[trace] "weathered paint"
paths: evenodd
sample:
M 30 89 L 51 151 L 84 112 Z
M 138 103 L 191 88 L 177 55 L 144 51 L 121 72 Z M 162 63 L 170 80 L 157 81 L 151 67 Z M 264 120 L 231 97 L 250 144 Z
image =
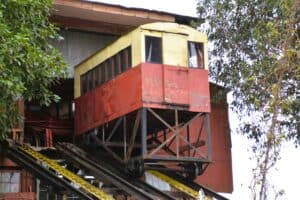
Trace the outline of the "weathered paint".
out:
M 169 106 L 178 106 L 179 109 L 192 111 L 195 112 L 210 112 L 209 87 L 208 78 L 208 74 L 207 70 L 186 68 L 184 67 L 178 67 L 167 65 L 154 64 L 146 63 L 142 63 L 142 85 L 143 103 L 144 107 L 160 108 L 165 109 Z
M 125 73 L 119 75 L 115 78 L 99 86 L 93 90 L 88 92 L 79 98 L 75 99 L 75 134 L 79 134 L 89 130 L 109 121 L 121 116 L 142 106 L 141 89 L 141 67 L 137 67 L 129 70 Z
M 212 163 L 209 165 L 204 174 L 197 178 L 197 182 L 205 185 L 219 192 L 224 192 L 231 193 L 233 190 L 232 162 L 231 151 L 231 139 L 229 126 L 228 113 L 228 108 L 226 96 L 226 89 L 216 85 L 210 83 L 211 101 L 212 101 L 211 106 L 210 120 L 212 153 Z
M 74 78 L 75 82 L 75 98 L 80 97 L 80 75 L 81 75 L 92 69 L 105 60 L 110 57 L 117 53 L 121 50 L 131 45 L 132 53 L 132 67 L 136 66 L 141 63 L 145 62 L 145 36 L 151 36 L 162 37 L 163 64 L 176 66 L 187 67 L 188 65 L 188 41 L 199 42 L 204 44 L 204 57 L 205 69 L 208 69 L 207 54 L 207 36 L 203 33 L 198 32 L 197 30 L 185 25 L 181 25 L 174 23 L 152 23 L 150 24 L 143 25 L 125 35 L 121 37 L 111 44 L 102 49 L 75 67 L 75 74 Z
M 211 108 L 210 121 L 211 126 L 212 162 L 208 167 L 203 175 L 202 175 L 197 178 L 197 182 L 198 182 L 211 188 L 218 192 L 222 192 L 231 193 L 233 190 L 232 162 L 231 151 L 231 141 L 229 129 L 228 114 L 227 116 L 228 109 L 226 104 L 212 104 Z
M 80 134 L 133 111 L 139 108 L 144 107 L 167 109 L 171 106 L 184 110 L 196 112 L 210 112 L 208 74 L 207 70 L 201 69 L 194 69 L 156 64 L 143 63 L 122 74 L 79 97 L 75 99 L 75 134 Z

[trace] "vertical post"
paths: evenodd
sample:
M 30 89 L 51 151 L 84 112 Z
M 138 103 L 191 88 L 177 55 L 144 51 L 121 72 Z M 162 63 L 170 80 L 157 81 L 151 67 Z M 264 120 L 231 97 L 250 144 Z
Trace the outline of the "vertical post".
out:
M 144 157 L 147 153 L 147 110 L 146 108 L 142 108 L 141 113 L 142 111 L 141 116 L 141 145 L 142 145 L 141 148 L 141 156 Z
M 178 111 L 179 110 L 175 109 L 175 124 L 176 138 L 176 157 L 179 158 L 179 138 L 178 133 L 179 135 L 178 127 L 178 123 L 179 125 L 178 120 Z
M 163 136 L 164 140 L 163 141 L 165 142 L 167 138 L 166 135 L 166 130 L 164 128 L 163 132 Z
M 102 142 L 105 143 L 105 134 L 104 125 L 102 125 Z
M 212 161 L 211 160 L 211 137 L 210 122 L 210 117 L 208 113 L 206 113 L 205 116 L 204 120 L 205 120 L 206 135 L 207 139 L 207 149 L 208 147 L 207 151 L 208 153 L 207 157 L 208 155 L 208 160 Z
M 127 131 L 126 128 L 127 130 L 126 123 L 127 123 L 126 120 L 126 114 L 123 118 L 123 131 L 124 145 L 124 161 L 126 159 L 127 151 L 127 138 L 126 131 Z
M 48 190 L 49 188 L 48 193 L 49 200 L 51 200 L 55 199 L 55 192 L 53 191 L 55 191 L 53 186 L 50 186 L 49 184 Z
M 188 124 L 187 127 L 187 134 L 188 148 L 188 157 L 192 156 L 190 155 L 191 151 L 190 144 L 190 129 Z
M 36 179 L 36 200 L 40 200 L 39 195 L 40 197 L 40 180 L 38 179 Z

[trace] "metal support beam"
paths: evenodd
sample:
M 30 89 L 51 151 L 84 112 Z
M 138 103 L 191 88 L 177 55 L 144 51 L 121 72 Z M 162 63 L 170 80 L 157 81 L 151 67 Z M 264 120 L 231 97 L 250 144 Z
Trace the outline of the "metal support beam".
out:
M 176 156 L 178 159 L 180 155 L 179 152 L 180 154 L 179 149 L 179 134 L 178 127 L 179 129 L 178 124 L 178 111 L 179 110 L 175 109 L 175 123 L 176 137 Z
M 132 151 L 134 146 L 135 141 L 138 128 L 140 124 L 141 118 L 141 111 L 138 111 L 136 117 L 132 133 L 129 145 L 127 154 L 126 155 L 126 161 L 128 161 L 131 156 Z M 143 147 L 143 144 L 142 145 Z
M 147 110 L 146 108 L 142 108 L 141 125 L 141 142 L 142 146 L 141 155 L 142 157 L 147 154 Z
M 190 144 L 190 129 L 188 124 L 187 129 L 187 139 Z M 191 146 L 188 146 L 188 154 L 189 158 L 191 154 L 190 147 Z
M 126 114 L 123 118 L 122 116 L 123 122 L 123 135 L 124 149 L 124 161 L 126 159 L 127 151 L 127 137 L 126 130 L 127 132 L 126 127 L 127 122 L 126 119 Z
M 194 153 L 199 153 L 202 157 L 206 157 L 201 151 L 194 146 L 184 137 L 179 133 L 181 132 L 193 122 L 198 118 L 203 115 L 203 113 L 199 113 L 190 120 L 184 124 L 185 125 L 179 127 L 178 116 L 178 112 L 179 111 L 175 110 L 175 127 L 173 127 L 169 124 L 162 118 L 153 110 L 150 108 L 148 108 L 148 111 L 155 117 L 163 123 L 166 127 L 170 129 L 173 134 L 169 135 L 169 138 L 162 143 L 155 149 L 150 152 L 147 156 L 143 156 L 149 158 L 152 156 L 153 156 L 161 149 L 169 143 L 175 139 L 176 139 L 176 155 L 178 159 L 180 157 L 179 144 L 179 140 L 181 140 L 188 144 L 185 146 L 189 147 L 194 150 Z
M 207 146 L 208 148 L 207 150 L 208 154 L 207 152 L 208 156 L 208 160 L 211 161 L 211 137 L 210 122 L 210 115 L 207 113 L 205 116 L 205 120 L 204 118 L 205 122 L 206 131 L 207 139 Z
M 106 141 L 110 141 L 110 140 L 114 134 L 121 123 L 122 122 L 122 118 L 119 118 L 115 124 L 113 129 L 110 133 L 110 134 L 106 140 Z
M 114 152 L 108 147 L 107 147 L 105 143 L 100 140 L 96 135 L 91 135 L 91 136 L 96 143 L 97 144 L 101 146 L 109 153 L 110 153 L 113 158 L 122 163 L 124 163 L 124 161 Z

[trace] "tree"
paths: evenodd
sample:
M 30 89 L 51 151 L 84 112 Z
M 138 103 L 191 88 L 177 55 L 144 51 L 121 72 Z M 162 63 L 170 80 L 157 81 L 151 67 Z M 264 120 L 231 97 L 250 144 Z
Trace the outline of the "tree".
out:
M 280 153 L 280 147 L 283 141 L 290 140 L 294 142 L 296 146 L 300 144 L 300 96 L 299 92 L 300 70 L 300 5 L 299 0 L 254 0 L 250 1 L 242 0 L 198 0 L 198 11 L 201 19 L 206 19 L 203 27 L 207 30 L 209 37 L 213 44 L 210 62 L 210 72 L 212 79 L 230 89 L 234 95 L 233 108 L 241 118 L 240 131 L 255 142 L 253 149 L 257 159 L 257 167 L 254 171 L 253 192 L 253 199 L 264 200 L 268 198 L 268 172 L 275 165 Z
M 0 0 L 0 89 L 1 93 L 0 98 L 0 139 L 5 138 L 8 130 L 21 119 L 18 113 L 18 109 L 16 101 L 22 98 L 25 100 L 35 100 L 45 105 L 49 105 L 50 102 L 59 98 L 49 90 L 50 86 L 56 82 L 60 78 L 66 76 L 66 65 L 59 52 L 52 46 L 48 43 L 52 40 L 61 39 L 57 32 L 57 28 L 49 22 L 49 18 L 52 4 L 52 0 Z

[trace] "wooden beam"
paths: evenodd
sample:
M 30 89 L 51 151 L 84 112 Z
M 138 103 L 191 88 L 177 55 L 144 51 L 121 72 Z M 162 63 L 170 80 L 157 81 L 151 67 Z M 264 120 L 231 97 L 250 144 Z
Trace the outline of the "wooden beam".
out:
M 70 29 L 74 29 L 88 31 L 102 33 L 116 35 L 121 35 L 126 33 L 134 29 L 136 27 L 132 26 L 108 23 L 97 21 L 91 21 L 77 18 L 69 17 L 58 16 L 54 15 L 55 16 L 51 16 L 50 20 L 58 26 L 62 28 Z
M 82 16 L 87 18 L 92 17 L 93 14 L 97 14 L 112 15 L 121 17 L 121 19 L 125 17 L 133 17 L 136 19 L 144 19 L 152 21 L 162 21 L 175 22 L 175 14 L 168 13 L 164 12 L 151 10 L 140 8 L 130 8 L 123 6 L 106 3 L 96 2 L 77 0 L 54 0 L 54 16 L 56 12 L 61 12 L 59 15 L 63 16 L 70 15 L 70 14 L 70 10 L 75 11 L 73 10 L 79 11 L 78 13 L 74 13 L 74 15 L 80 15 L 81 12 L 88 12 L 92 14 L 88 16 Z M 133 25 L 138 25 L 137 22 L 131 21 L 126 24 L 130 23 Z M 110 20 L 115 20 L 113 16 Z M 63 11 L 69 11 L 69 12 L 65 12 Z M 73 12 L 72 15 L 73 16 Z

